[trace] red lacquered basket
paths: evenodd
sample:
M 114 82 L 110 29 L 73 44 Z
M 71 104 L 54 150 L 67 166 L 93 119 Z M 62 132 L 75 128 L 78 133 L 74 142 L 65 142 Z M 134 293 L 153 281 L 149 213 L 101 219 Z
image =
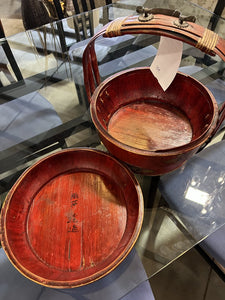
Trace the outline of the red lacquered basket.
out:
M 54 288 L 72 288 L 90 283 L 104 276 L 113 270 L 128 254 L 135 243 L 141 228 L 143 216 L 143 199 L 140 187 L 132 173 L 115 159 L 103 152 L 89 149 L 67 149 L 51 155 L 41 160 L 28 169 L 18 180 L 9 193 L 2 208 L 0 230 L 2 237 L 2 245 L 8 257 L 14 266 L 24 275 L 39 284 Z
M 225 61 L 225 41 L 215 33 L 192 22 L 182 20 L 175 16 L 177 11 L 172 11 L 171 16 L 162 14 L 166 10 L 152 9 L 152 14 L 145 16 L 133 16 L 116 19 L 107 25 L 91 39 L 86 48 L 83 56 L 84 78 L 85 86 L 90 104 L 92 119 L 103 143 L 111 154 L 127 164 L 136 172 L 147 174 L 153 176 L 165 174 L 179 167 L 188 159 L 214 135 L 224 119 L 225 111 L 225 103 L 219 111 L 215 98 L 207 88 L 197 80 L 187 75 L 181 73 L 177 74 L 169 88 L 164 92 L 157 80 L 153 75 L 148 67 L 132 68 L 115 74 L 101 82 L 94 45 L 97 38 L 101 36 L 108 37 L 114 37 L 127 34 L 147 34 L 160 35 L 183 41 L 211 55 L 218 55 Z

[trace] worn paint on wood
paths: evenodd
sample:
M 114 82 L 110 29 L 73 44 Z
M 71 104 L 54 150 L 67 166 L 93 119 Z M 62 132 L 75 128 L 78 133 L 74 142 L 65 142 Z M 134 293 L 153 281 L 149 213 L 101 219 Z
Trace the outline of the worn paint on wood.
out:
M 188 119 L 183 113 L 167 104 L 159 103 L 154 103 L 149 102 L 139 103 L 132 103 L 121 108 L 113 114 L 108 125 L 108 131 L 110 135 L 119 141 L 134 148 L 153 151 L 158 150 L 164 150 L 175 147 L 182 146 L 190 142 L 192 138 L 192 128 Z
M 1 220 L 2 244 L 9 258 L 22 274 L 34 281 L 43 285 L 56 288 L 68 288 L 87 284 L 104 276 L 115 268 L 127 255 L 134 245 L 141 228 L 143 216 L 143 199 L 140 186 L 131 172 L 111 156 L 103 152 L 87 149 L 67 149 L 51 155 L 37 163 L 23 174 L 11 190 L 7 198 L 1 214 Z
M 164 92 L 156 79 L 147 66 L 123 71 L 112 76 L 99 85 L 93 95 L 91 103 L 91 112 L 93 121 L 100 134 L 102 141 L 110 153 L 122 161 L 126 163 L 136 172 L 147 174 L 152 176 L 165 174 L 179 167 L 191 156 L 196 152 L 199 148 L 211 135 L 215 127 L 218 120 L 218 106 L 213 96 L 200 82 L 189 76 L 178 73 L 169 88 Z

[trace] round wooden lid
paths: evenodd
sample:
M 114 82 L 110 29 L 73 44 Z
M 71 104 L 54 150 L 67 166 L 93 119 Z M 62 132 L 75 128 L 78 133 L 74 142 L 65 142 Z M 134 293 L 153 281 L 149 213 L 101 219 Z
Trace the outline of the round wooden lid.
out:
M 135 178 L 129 170 L 109 155 L 103 152 L 87 149 L 67 149 L 51 155 L 35 164 L 22 175 L 13 187 L 6 200 L 1 215 L 2 243 L 6 253 L 13 264 L 23 275 L 38 283 L 49 287 L 60 288 L 67 288 L 80 286 L 96 280 L 104 276 L 114 269 L 126 256 L 134 245 L 141 228 L 143 216 L 143 200 L 141 190 Z

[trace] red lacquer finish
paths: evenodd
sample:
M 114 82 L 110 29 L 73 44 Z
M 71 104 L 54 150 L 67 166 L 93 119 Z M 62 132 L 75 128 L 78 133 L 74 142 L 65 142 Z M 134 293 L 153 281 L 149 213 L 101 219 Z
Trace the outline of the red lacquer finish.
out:
M 99 85 L 93 95 L 91 105 L 91 112 L 93 121 L 100 134 L 102 140 L 109 152 L 122 161 L 126 163 L 136 172 L 143 173 L 154 176 L 163 174 L 171 171 L 179 167 L 192 155 L 196 152 L 202 143 L 210 137 L 216 125 L 218 114 L 217 104 L 212 94 L 200 83 L 191 77 L 180 73 L 176 75 L 174 80 L 166 92 L 163 91 L 157 80 L 152 74 L 148 67 L 127 70 L 109 78 Z
M 104 276 L 114 269 L 126 256 L 133 246 L 137 238 L 142 224 L 143 214 L 143 200 L 141 190 L 135 178 L 129 170 L 112 157 L 102 152 L 86 149 L 69 149 L 53 154 L 37 163 L 23 174 L 11 190 L 5 202 L 1 215 L 1 221 L 2 243 L 6 253 L 13 264 L 21 273 L 37 283 L 54 288 L 70 288 L 87 284 Z
M 113 37 L 118 35 L 143 33 L 161 35 L 177 39 L 199 48 L 199 40 L 205 40 L 205 28 L 189 22 L 187 27 L 177 26 L 178 18 L 162 15 L 155 15 L 150 21 L 140 22 L 137 16 L 118 19 L 107 25 L 91 39 L 84 52 L 83 59 L 85 86 L 90 102 L 92 119 L 104 144 L 110 153 L 131 167 L 133 171 L 153 176 L 165 174 L 179 167 L 201 147 L 207 140 L 213 136 L 224 118 L 224 104 L 219 112 L 218 107 L 213 94 L 202 84 L 190 76 L 178 73 L 169 88 L 164 92 L 148 67 L 143 67 L 122 71 L 101 82 L 99 74 L 94 44 L 95 40 L 100 36 Z M 213 38 L 216 42 L 213 49 L 200 49 L 212 55 L 218 54 L 224 61 L 225 43 L 223 39 L 214 35 Z

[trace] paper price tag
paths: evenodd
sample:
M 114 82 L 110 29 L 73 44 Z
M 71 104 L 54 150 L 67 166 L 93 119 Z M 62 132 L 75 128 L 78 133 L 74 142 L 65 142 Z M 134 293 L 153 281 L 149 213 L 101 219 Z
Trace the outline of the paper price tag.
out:
M 169 87 L 173 80 L 177 72 L 180 65 L 183 49 L 183 42 L 179 41 L 169 38 L 162 36 L 161 36 L 158 50 L 156 55 L 150 67 L 150 69 L 155 77 L 156 77 L 159 83 L 164 91 Z

